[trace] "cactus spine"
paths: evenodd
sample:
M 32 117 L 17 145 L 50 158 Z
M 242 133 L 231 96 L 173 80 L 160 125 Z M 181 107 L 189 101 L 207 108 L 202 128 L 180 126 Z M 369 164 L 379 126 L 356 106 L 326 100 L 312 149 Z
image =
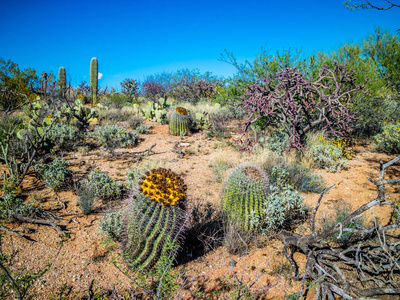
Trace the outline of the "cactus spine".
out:
M 188 134 L 190 129 L 189 126 L 189 121 L 188 114 L 187 110 L 181 107 L 177 107 L 170 116 L 169 127 L 170 134 L 178 136 L 184 135 Z
M 233 169 L 230 173 L 224 185 L 222 196 L 222 208 L 225 214 L 230 218 L 236 219 L 246 230 L 250 230 L 254 227 L 250 223 L 250 215 L 254 212 L 256 216 L 263 217 L 262 205 L 267 199 L 270 192 L 268 176 L 260 167 L 250 164 L 242 164 Z
M 92 92 L 92 105 L 96 103 L 97 103 L 97 99 L 98 83 L 98 63 L 97 58 L 93 57 L 91 60 L 90 69 L 90 84 Z
M 58 84 L 61 97 L 65 97 L 66 89 L 66 72 L 64 67 L 60 67 L 58 73 Z
M 151 269 L 158 260 L 162 254 L 166 253 L 168 244 L 167 241 L 179 241 L 182 237 L 177 233 L 181 233 L 180 229 L 186 213 L 182 203 L 185 198 L 186 187 L 181 179 L 176 174 L 169 170 L 159 168 L 145 173 L 139 184 L 138 192 L 134 194 L 124 213 L 124 230 L 125 236 L 123 243 L 124 257 L 132 267 L 147 270 Z

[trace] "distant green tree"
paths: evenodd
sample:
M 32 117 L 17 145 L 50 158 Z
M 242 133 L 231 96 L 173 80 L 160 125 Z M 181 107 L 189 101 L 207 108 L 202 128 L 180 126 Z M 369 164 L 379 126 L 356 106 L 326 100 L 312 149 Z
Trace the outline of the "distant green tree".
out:
M 16 109 L 29 100 L 35 100 L 37 96 L 38 91 L 40 88 L 39 78 L 34 69 L 29 68 L 21 71 L 17 64 L 9 60 L 0 59 L 0 109 L 8 113 Z
M 138 84 L 136 80 L 127 78 L 128 79 L 123 80 L 120 84 L 122 88 L 122 93 L 127 97 L 129 102 L 137 102 L 139 91 Z

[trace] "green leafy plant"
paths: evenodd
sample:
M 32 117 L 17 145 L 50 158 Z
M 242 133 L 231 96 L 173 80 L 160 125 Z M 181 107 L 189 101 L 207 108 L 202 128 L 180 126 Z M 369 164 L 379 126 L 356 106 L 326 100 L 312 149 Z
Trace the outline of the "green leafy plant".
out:
M 284 184 L 282 187 L 271 185 L 271 193 L 263 204 L 262 213 L 263 211 L 262 218 L 253 211 L 251 212 L 250 223 L 261 226 L 264 233 L 271 231 L 274 231 L 286 225 L 289 225 L 289 222 L 295 219 L 305 215 L 306 208 L 303 202 L 304 199 L 297 190 L 296 190 L 290 185 Z
M 269 186 L 269 180 L 267 174 L 259 166 L 248 164 L 241 164 L 231 171 L 224 185 L 222 195 L 222 209 L 229 219 L 236 219 L 238 223 L 242 225 L 247 230 L 254 229 L 256 226 L 256 222 L 250 223 L 250 215 L 251 213 L 260 218 L 263 218 L 263 212 L 262 205 L 267 199 L 270 191 Z
M 92 171 L 88 177 L 87 187 L 94 191 L 95 196 L 103 200 L 107 200 L 116 199 L 120 197 L 122 193 L 123 189 L 121 184 L 113 180 L 113 179 L 103 172 L 97 171 Z
M 382 132 L 374 136 L 374 139 L 377 145 L 377 149 L 388 154 L 398 154 L 400 151 L 400 122 L 395 122 L 386 122 L 382 128 Z
M 112 211 L 114 212 L 109 212 L 105 214 L 99 219 L 99 223 L 98 227 L 101 232 L 105 234 L 112 239 L 116 241 L 120 241 L 122 237 L 122 228 L 123 230 L 122 217 L 121 219 L 122 213 L 119 211 Z
M 324 134 L 313 134 L 309 135 L 308 134 L 307 143 L 309 147 L 308 150 L 316 164 L 320 167 L 330 172 L 334 172 L 339 171 L 347 167 L 347 160 L 351 158 L 351 152 L 347 148 L 346 141 L 345 139 L 337 138 L 328 139 Z
M 135 145 L 138 141 L 139 134 L 135 131 L 129 131 L 122 127 L 114 125 L 107 125 L 103 126 L 97 126 L 93 132 L 92 131 L 91 137 L 95 139 L 98 143 L 106 148 L 111 151 L 118 147 L 126 147 Z
M 71 175 L 69 170 L 70 162 L 56 157 L 52 162 L 47 164 L 43 163 L 35 166 L 36 171 L 40 179 L 42 179 L 49 188 L 55 191 L 59 191 L 61 189 L 66 186 L 66 181 Z
M 70 150 L 74 149 L 77 143 L 82 140 L 84 136 L 82 132 L 75 127 L 77 126 L 73 126 L 63 123 L 57 123 L 48 131 L 48 139 L 50 143 L 56 145 L 60 149 L 66 150 Z

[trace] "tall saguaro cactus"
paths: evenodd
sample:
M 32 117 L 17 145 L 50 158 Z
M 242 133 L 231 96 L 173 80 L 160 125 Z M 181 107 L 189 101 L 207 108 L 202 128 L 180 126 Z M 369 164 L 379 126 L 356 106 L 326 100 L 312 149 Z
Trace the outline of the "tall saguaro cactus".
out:
M 64 67 L 60 67 L 58 73 L 58 82 L 59 90 L 61 97 L 65 97 L 66 89 L 66 72 Z
M 92 105 L 97 102 L 98 81 L 98 61 L 96 57 L 94 57 L 91 59 L 90 70 L 90 84 L 92 92 Z

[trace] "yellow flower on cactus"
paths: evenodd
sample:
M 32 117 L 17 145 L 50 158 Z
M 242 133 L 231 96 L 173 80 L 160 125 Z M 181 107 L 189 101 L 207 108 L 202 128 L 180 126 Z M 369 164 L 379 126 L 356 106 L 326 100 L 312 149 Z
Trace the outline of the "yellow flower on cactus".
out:
M 143 193 L 144 195 L 149 197 L 155 202 L 161 203 L 163 205 L 176 205 L 186 197 L 186 186 L 181 178 L 176 174 L 169 169 L 159 168 L 146 172 L 139 183 L 139 191 Z

